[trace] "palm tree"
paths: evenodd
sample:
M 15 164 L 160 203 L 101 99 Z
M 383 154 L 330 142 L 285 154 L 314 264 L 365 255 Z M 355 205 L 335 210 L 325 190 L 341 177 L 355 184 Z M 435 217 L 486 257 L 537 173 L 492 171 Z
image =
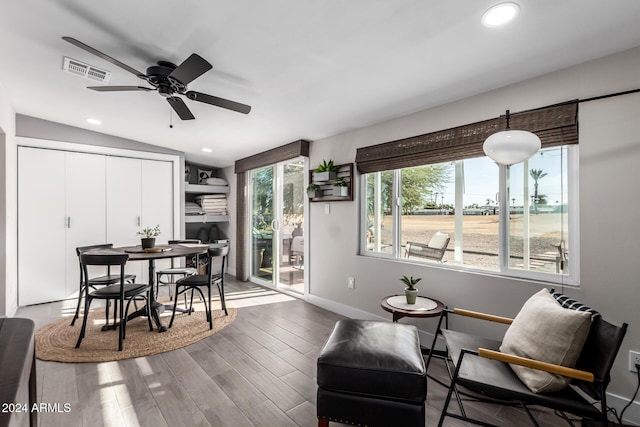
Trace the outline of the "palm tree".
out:
M 535 214 L 539 214 L 538 213 L 537 205 L 539 200 L 538 187 L 538 181 L 548 175 L 541 169 L 531 169 L 530 171 L 530 175 L 534 181 L 534 199 L 533 197 L 534 210 Z

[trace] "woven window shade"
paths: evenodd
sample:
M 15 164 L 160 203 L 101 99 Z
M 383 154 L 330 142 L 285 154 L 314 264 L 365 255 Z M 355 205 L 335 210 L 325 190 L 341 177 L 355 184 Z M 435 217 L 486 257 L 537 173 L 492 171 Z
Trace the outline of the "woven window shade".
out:
M 506 128 L 506 117 L 501 117 L 417 136 L 357 149 L 356 164 L 360 173 L 368 173 L 465 159 L 484 156 L 483 143 L 489 135 Z M 535 133 L 541 138 L 543 148 L 578 143 L 578 125 L 577 121 L 578 101 L 571 101 L 566 103 L 524 112 L 510 114 L 510 127 L 515 130 L 525 130 Z
M 235 173 L 245 172 L 251 170 L 274 164 L 279 162 L 301 156 L 309 157 L 309 141 L 303 140 L 299 140 L 288 144 L 242 159 L 235 162 Z

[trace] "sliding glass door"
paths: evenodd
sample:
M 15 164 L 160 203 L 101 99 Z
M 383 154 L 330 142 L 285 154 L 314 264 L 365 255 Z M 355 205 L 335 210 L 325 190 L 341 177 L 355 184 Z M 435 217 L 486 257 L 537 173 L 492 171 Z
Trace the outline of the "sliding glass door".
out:
M 305 258 L 304 228 L 306 203 L 305 192 L 307 177 L 304 158 L 298 158 L 251 171 L 250 193 L 251 230 L 251 276 L 256 282 L 296 292 L 304 293 L 305 276 L 304 272 Z

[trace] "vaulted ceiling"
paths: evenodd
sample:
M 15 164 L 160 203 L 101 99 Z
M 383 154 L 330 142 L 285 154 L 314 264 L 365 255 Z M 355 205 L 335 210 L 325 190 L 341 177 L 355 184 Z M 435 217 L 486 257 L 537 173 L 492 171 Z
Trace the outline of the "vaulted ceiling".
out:
M 73 0 L 25 0 L 6 2 L 0 7 L 0 79 L 16 112 L 48 120 L 184 151 L 189 159 L 219 166 L 231 165 L 234 160 L 302 138 L 316 140 L 469 96 L 640 45 L 640 0 L 519 0 L 520 13 L 516 20 L 501 28 L 484 28 L 480 21 L 483 12 L 499 1 L 485 0 L 379 0 L 223 0 L 201 1 L 115 0 L 104 2 Z M 85 88 L 99 84 L 61 71 L 64 55 L 113 73 L 108 85 L 134 86 L 147 84 L 130 73 L 61 39 L 69 35 L 139 71 L 161 60 L 179 64 L 195 52 L 211 63 L 214 68 L 189 84 L 189 89 L 251 105 L 253 110 L 246 115 L 183 98 L 196 119 L 181 121 L 162 97 L 152 92 L 97 92 Z M 98 126 L 85 122 L 90 116 L 103 122 Z

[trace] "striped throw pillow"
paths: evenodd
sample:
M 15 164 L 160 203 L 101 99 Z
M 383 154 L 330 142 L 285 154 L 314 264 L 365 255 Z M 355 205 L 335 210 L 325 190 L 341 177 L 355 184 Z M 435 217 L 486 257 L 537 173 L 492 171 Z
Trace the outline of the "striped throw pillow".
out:
M 583 311 L 591 313 L 591 319 L 592 321 L 601 316 L 599 312 L 589 307 L 582 303 L 572 299 L 565 295 L 559 292 L 556 292 L 555 289 L 550 289 L 549 291 L 551 295 L 562 307 L 579 311 Z

